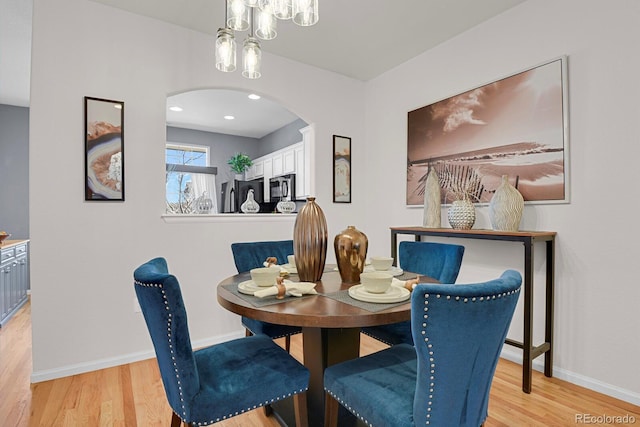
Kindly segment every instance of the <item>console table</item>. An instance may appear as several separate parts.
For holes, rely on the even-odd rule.
[[[461,230],[444,228],[404,227],[391,227],[391,255],[394,259],[394,263],[397,262],[398,235],[414,235],[416,241],[420,241],[422,236],[432,236],[503,241],[522,242],[524,247],[524,325],[523,342],[507,339],[504,343],[523,349],[523,371],[522,388],[525,393],[531,393],[532,373],[532,360],[544,353],[544,374],[548,377],[552,377],[553,324],[554,300],[554,257],[556,232],[541,231],[537,232],[529,231],[507,232],[477,229]],[[533,345],[533,300],[534,260],[533,247],[536,242],[546,242],[546,285],[545,318],[545,342],[537,346]]]

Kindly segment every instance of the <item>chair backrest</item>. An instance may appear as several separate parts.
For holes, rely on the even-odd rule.
[[[165,258],[155,258],[138,267],[134,272],[134,285],[137,297],[153,343],[167,399],[174,412],[184,419],[190,419],[190,409],[188,404],[200,388],[198,372],[191,344],[187,321],[187,317],[178,280],[175,276],[168,273],[167,264]]]
[[[424,425],[427,420],[433,425],[479,426],[486,418],[491,383],[518,299],[522,280],[520,273],[508,269],[498,279],[476,284],[419,284],[414,290],[411,297],[412,311],[412,332],[418,359],[418,369],[413,411],[415,425]]]
[[[286,264],[288,255],[294,255],[293,240],[283,240],[281,241],[265,241],[251,242],[233,243],[231,247],[235,263],[238,273],[246,272],[254,268],[262,267],[267,257],[276,257],[279,264]]]
[[[401,268],[407,271],[424,275],[437,279],[441,283],[455,283],[460,269],[464,252],[464,246],[451,244],[428,242],[402,241],[399,245],[399,263]]]

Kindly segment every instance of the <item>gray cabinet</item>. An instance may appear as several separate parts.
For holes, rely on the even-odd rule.
[[[0,326],[3,326],[10,318],[27,300],[27,292],[29,288],[29,274],[28,241],[20,241],[19,243],[3,246],[0,250]]]

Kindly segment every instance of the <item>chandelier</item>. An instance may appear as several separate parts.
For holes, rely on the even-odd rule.
[[[236,49],[235,32],[248,30],[248,34],[243,43],[242,76],[251,79],[258,79],[261,75],[260,69],[261,63],[261,49],[259,40],[271,40],[277,36],[277,21],[290,19],[299,26],[310,26],[318,23],[318,0],[223,0],[226,2],[225,9],[225,27],[218,30],[215,49],[216,55],[216,69],[225,72],[233,72],[236,68]]]

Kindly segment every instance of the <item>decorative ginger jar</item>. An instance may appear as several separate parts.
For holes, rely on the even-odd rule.
[[[339,272],[343,283],[354,284],[360,282],[360,274],[363,272],[368,248],[368,238],[364,233],[356,229],[355,226],[350,226],[334,237],[334,248]]]

